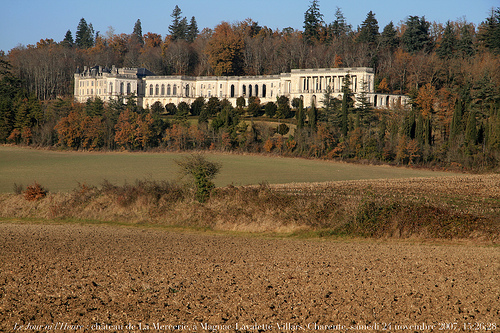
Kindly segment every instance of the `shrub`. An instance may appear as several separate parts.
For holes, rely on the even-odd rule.
[[[215,186],[212,181],[219,172],[221,167],[220,164],[208,161],[203,155],[197,154],[187,157],[181,161],[177,161],[177,163],[181,168],[180,172],[183,176],[188,174],[194,178],[195,190],[195,199],[202,203],[204,203],[209,197],[211,192]]]
[[[26,191],[25,189],[24,195],[25,199],[29,201],[36,201],[42,199],[46,196],[48,191],[41,186],[41,185],[36,182],[32,185],[27,186]]]

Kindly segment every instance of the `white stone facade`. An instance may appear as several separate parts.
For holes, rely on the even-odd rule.
[[[114,68],[107,70],[100,67],[94,67],[75,74],[75,99],[79,102],[85,102],[90,98],[100,97],[104,102],[119,96],[136,95],[138,104],[146,108],[159,101],[163,106],[169,103],[178,104],[183,101],[190,104],[198,97],[203,97],[207,100],[214,96],[220,99],[227,98],[235,107],[237,97],[244,96],[248,105],[248,98],[252,96],[258,97],[261,103],[275,102],[279,96],[284,95],[290,99],[299,98],[303,100],[306,108],[314,103],[320,107],[323,94],[329,85],[332,89],[335,98],[342,98],[341,90],[345,76],[350,74],[352,90],[357,97],[363,91],[363,87],[372,104],[376,107],[391,107],[397,105],[406,105],[409,97],[400,95],[378,94],[374,92],[374,74],[373,69],[364,67],[358,68],[300,69],[295,69],[288,73],[277,75],[255,76],[202,77],[180,76],[157,76],[143,69],[129,68]]]

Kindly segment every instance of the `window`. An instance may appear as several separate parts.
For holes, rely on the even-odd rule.
[[[112,94],[113,92],[113,83],[110,83],[109,86],[109,93]]]
[[[160,85],[156,84],[155,89],[155,95],[159,95],[159,86]]]
[[[120,94],[122,94],[123,96],[124,92],[124,84],[122,81],[120,84]]]
[[[172,91],[173,96],[176,96],[177,94],[177,87],[174,83],[173,88],[173,93]]]
[[[167,86],[167,96],[170,96],[171,94],[171,86],[169,83]]]
[[[131,93],[131,84],[129,83],[127,83],[127,95],[130,95]]]
[[[165,86],[163,83],[161,86],[161,95],[164,96],[165,94]]]
[[[153,86],[154,85],[150,84],[149,91],[149,95],[153,95]]]

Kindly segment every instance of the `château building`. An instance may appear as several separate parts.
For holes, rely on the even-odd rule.
[[[228,99],[235,107],[237,97],[245,97],[248,106],[248,98],[252,96],[258,97],[261,103],[275,102],[279,96],[284,95],[290,99],[299,98],[303,100],[305,108],[309,106],[314,102],[318,107],[328,86],[332,89],[333,97],[342,98],[342,90],[345,76],[349,75],[351,79],[351,88],[356,98],[364,91],[369,100],[374,107],[392,107],[398,105],[406,105],[409,100],[408,96],[374,93],[374,72],[372,68],[363,67],[355,68],[299,69],[292,69],[290,73],[284,73],[277,75],[245,76],[158,76],[144,68],[118,68],[114,67],[110,69],[98,66],[89,68],[85,67],[83,71],[78,70],[75,74],[74,96],[79,103],[98,97],[105,101],[132,94],[137,95],[137,104],[146,108],[159,101],[163,106],[169,103],[177,105],[183,101],[189,104],[199,97],[207,99],[214,96],[220,99]]]

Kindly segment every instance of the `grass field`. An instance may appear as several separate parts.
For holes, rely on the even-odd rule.
[[[40,150],[7,146],[0,146],[0,193],[13,192],[14,183],[26,186],[36,181],[51,191],[68,191],[73,189],[80,183],[99,185],[105,179],[115,184],[132,183],[137,179],[172,180],[178,179],[178,168],[175,162],[188,154],[178,153],[135,153],[123,152],[101,153],[79,152],[63,152]],[[328,161],[248,155],[241,155],[210,153],[207,158],[222,164],[222,171],[215,181],[217,186],[258,184],[264,182],[272,184],[280,184],[298,182],[314,182],[368,179],[389,179],[415,177],[433,177],[454,175],[454,173],[383,166],[360,165]]]

